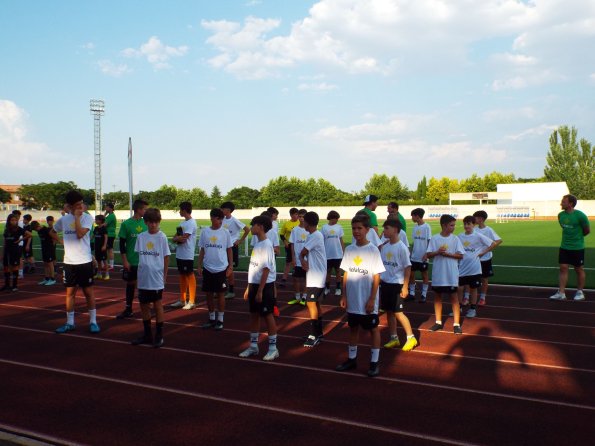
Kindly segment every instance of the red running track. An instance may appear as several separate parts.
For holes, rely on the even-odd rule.
[[[260,360],[266,349],[266,336],[261,336],[261,357],[243,360],[236,355],[248,345],[248,306],[240,297],[227,302],[223,332],[199,329],[207,314],[202,294],[197,310],[167,310],[164,332],[166,343],[160,350],[128,344],[143,330],[137,307],[136,319],[121,321],[114,318],[123,308],[123,284],[116,273],[111,281],[96,283],[98,321],[103,331],[97,335],[88,334],[84,298],[77,298],[77,331],[64,335],[54,335],[54,329],[65,321],[63,288],[36,286],[39,277],[30,276],[20,283],[20,292],[0,294],[0,364],[1,382],[0,429],[22,434],[56,444],[230,444],[251,445],[272,444],[331,445],[394,444],[573,445],[592,444],[595,433],[595,302],[590,292],[584,302],[550,302],[548,289],[491,286],[487,306],[479,309],[479,318],[463,321],[463,336],[452,335],[452,321],[446,318],[444,332],[428,332],[434,321],[432,304],[407,303],[406,310],[420,344],[414,351],[381,350],[381,376],[371,379],[365,376],[369,359],[368,338],[360,338],[358,371],[339,374],[333,368],[346,358],[348,332],[343,311],[338,307],[338,297],[331,296],[324,301],[325,341],[314,349],[303,348],[302,337],[310,331],[306,308],[286,305],[292,294],[289,289],[279,288],[279,359],[270,364]],[[172,274],[164,296],[165,304],[177,299],[177,276]],[[236,273],[237,291],[245,288],[245,274]],[[389,336],[382,325],[383,342]]]

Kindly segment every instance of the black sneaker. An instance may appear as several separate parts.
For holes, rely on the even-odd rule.
[[[379,375],[379,363],[378,361],[376,362],[370,362],[370,366],[368,371],[367,374],[370,377],[374,377]]]
[[[217,320],[214,325],[214,330],[220,331],[223,330],[224,326],[223,322],[218,320]]]
[[[453,327],[453,331],[455,335],[461,335],[463,333],[460,325],[456,325]]]
[[[303,345],[305,347],[311,348],[314,347],[320,343],[320,337],[310,334],[306,339]]]
[[[124,311],[116,316],[116,318],[120,320],[128,318],[132,318],[134,315],[134,314],[131,309],[125,309]]]
[[[153,343],[153,347],[155,348],[159,348],[163,346],[164,344],[164,338],[161,336],[156,336],[154,341]]]
[[[440,324],[436,323],[428,329],[433,332],[444,329],[443,328],[443,324]]]
[[[357,367],[357,362],[356,358],[352,359],[349,359],[336,367],[335,370],[338,371],[346,371],[354,369]]]
[[[131,341],[131,344],[137,346],[135,345],[148,344],[153,344],[153,340],[152,337],[144,335],[143,335]]]
[[[207,322],[201,325],[201,328],[206,329],[214,328],[216,324],[216,321],[214,320],[210,320],[210,318]]]

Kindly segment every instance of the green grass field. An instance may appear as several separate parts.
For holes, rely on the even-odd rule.
[[[561,235],[561,229],[556,221],[517,221],[506,223],[500,223],[488,222],[490,226],[496,231],[503,240],[503,244],[494,252],[495,275],[492,283],[544,286],[556,286],[558,273],[557,258]],[[586,238],[586,247],[585,260],[587,275],[586,288],[595,289],[595,235],[591,235]],[[171,238],[174,234],[178,221],[167,220],[162,222],[162,231]],[[349,221],[340,221],[345,231],[344,241],[347,245],[351,242],[351,229]],[[39,239],[34,235],[34,245],[36,257],[39,258]],[[433,235],[440,231],[438,222],[430,222]],[[248,259],[243,257],[240,262],[239,270],[246,270]],[[210,226],[210,220],[196,220],[199,226]],[[281,272],[284,265],[284,255],[278,258],[278,267]],[[571,271],[569,283],[570,287],[575,286],[575,275]],[[457,224],[456,234],[463,232],[462,219]],[[408,235],[414,223],[408,221]],[[174,256],[171,257],[171,265],[175,264]],[[3,231],[4,225],[0,225],[0,230]],[[61,260],[60,246],[58,256]],[[116,255],[117,263],[120,255]],[[250,221],[244,221],[247,225]]]

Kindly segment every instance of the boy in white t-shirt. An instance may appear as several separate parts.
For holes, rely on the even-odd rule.
[[[271,218],[264,216],[257,216],[251,220],[251,234],[259,239],[251,253],[248,274],[248,285],[244,293],[244,300],[249,301],[250,321],[250,346],[238,355],[244,358],[259,354],[258,341],[261,318],[265,320],[267,327],[269,345],[267,354],[262,359],[266,361],[271,361],[279,357],[279,352],[277,348],[277,328],[273,312],[275,304],[274,287],[276,276],[276,261],[271,242],[267,239],[266,234],[272,227]]]
[[[244,223],[232,216],[233,211],[235,210],[235,206],[233,202],[229,201],[223,203],[220,207],[224,214],[223,227],[230,232],[232,243],[233,268],[237,268],[239,263],[239,247],[248,235],[250,231],[248,227]],[[225,298],[230,299],[235,297],[234,287],[235,283],[234,275],[233,274],[228,277],[228,289]]]
[[[489,278],[494,275],[492,264],[492,259],[493,255],[491,251],[480,258],[482,270],[482,280],[479,301],[479,305],[485,305],[487,292],[489,283]],[[474,212],[473,216],[476,224],[475,231],[480,233],[496,243],[494,249],[502,243],[502,239],[498,235],[493,229],[485,224],[488,217],[487,212],[482,210]]]
[[[300,209],[298,212],[299,225],[293,228],[289,239],[290,245],[293,250],[292,257],[294,262],[293,281],[295,297],[287,303],[290,305],[299,304],[306,306],[306,273],[301,266],[299,255],[304,247],[308,233],[304,227],[304,215],[308,212],[304,209]]]
[[[163,324],[164,314],[162,300],[162,294],[167,278],[170,250],[166,235],[160,231],[161,214],[157,208],[148,208],[144,214],[143,219],[149,230],[138,234],[134,248],[139,256],[139,261],[137,277],[138,294],[143,322],[144,334],[138,338],[132,341],[132,345],[152,344],[154,348],[159,348],[164,344],[163,331]],[[151,305],[155,311],[156,328],[155,338],[152,337],[151,323]]]
[[[223,329],[225,301],[226,278],[233,274],[233,261],[231,235],[222,225],[224,215],[221,209],[214,209],[210,210],[211,227],[202,229],[199,239],[198,275],[203,278],[202,290],[206,293],[209,316],[207,321],[201,328],[213,328],[218,331]],[[215,299],[217,303],[217,314],[215,310]]]
[[[196,278],[194,274],[194,260],[196,245],[197,226],[196,222],[192,217],[192,204],[186,201],[180,203],[179,208],[180,216],[185,220],[178,226],[176,235],[173,237],[172,241],[177,244],[175,252],[176,256],[176,262],[179,274],[180,282],[180,300],[169,306],[173,308],[181,308],[185,310],[190,310],[195,308],[196,302]]]
[[[325,283],[325,294],[330,294],[330,288],[331,274],[334,269],[335,278],[335,295],[341,296],[341,275],[340,264],[345,248],[343,239],[344,231],[342,227],[338,222],[340,216],[338,212],[331,210],[327,216],[328,223],[323,226],[321,230],[324,240],[325,251],[327,259],[327,275]]]
[[[313,347],[318,345],[323,336],[322,321],[322,314],[320,302],[324,295],[324,287],[327,274],[327,261],[325,249],[324,238],[321,232],[317,230],[319,219],[318,214],[314,212],[307,212],[304,216],[304,227],[308,233],[306,241],[302,250],[299,254],[299,257],[302,268],[306,273],[306,304],[309,311],[311,323],[311,333],[307,338],[303,347]]]
[[[341,268],[344,272],[343,281],[343,293],[339,304],[347,311],[350,330],[348,353],[348,359],[336,367],[336,371],[344,371],[353,369],[357,367],[357,349],[360,327],[364,330],[369,331],[371,336],[371,358],[368,376],[373,377],[379,375],[379,361],[380,343],[378,307],[379,302],[378,293],[380,281],[380,276],[385,270],[378,248],[368,241],[366,236],[370,229],[370,218],[366,215],[357,215],[351,221],[352,231],[356,243],[347,246],[341,264]]]
[[[428,248],[423,260],[433,259],[432,280],[432,289],[435,293],[434,306],[436,322],[430,329],[430,331],[443,330],[442,317],[442,295],[449,296],[452,304],[454,320],[453,325],[453,330],[455,334],[462,334],[462,330],[460,324],[460,308],[457,296],[458,280],[458,261],[462,259],[464,254],[464,248],[459,238],[453,235],[456,224],[456,219],[450,215],[445,214],[440,217],[441,232],[431,238]]]
[[[415,224],[412,230],[412,234],[413,246],[410,257],[411,261],[411,270],[409,282],[409,294],[414,300],[416,289],[415,272],[420,271],[422,278],[422,284],[420,302],[425,303],[427,298],[427,294],[429,287],[429,275],[428,271],[429,265],[427,261],[423,261],[427,248],[432,236],[431,228],[423,219],[425,212],[423,208],[417,208],[411,211],[412,220]]]
[[[418,344],[414,336],[409,319],[403,312],[403,301],[407,294],[407,288],[410,275],[411,264],[408,249],[400,242],[399,237],[402,227],[400,220],[396,218],[389,218],[384,223],[384,236],[388,241],[381,248],[381,257],[386,271],[380,275],[380,308],[385,311],[390,335],[390,339],[383,347],[388,348],[394,348],[401,345],[397,333],[397,321],[401,323],[406,333],[407,339],[402,349],[409,352]]]
[[[277,237],[277,245],[275,246],[279,246],[279,240],[278,242],[279,233],[279,225],[278,220],[279,212],[276,208],[272,207],[268,207],[266,211],[271,218],[272,222],[272,229],[275,233]],[[278,251],[276,255],[279,255]],[[261,214],[262,215],[265,213]]]

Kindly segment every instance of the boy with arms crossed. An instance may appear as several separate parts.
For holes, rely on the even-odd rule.
[[[435,293],[434,306],[436,322],[429,330],[434,331],[443,330],[442,319],[442,295],[450,296],[454,318],[453,328],[454,334],[461,335],[462,331],[460,324],[460,308],[457,295],[458,281],[458,261],[462,259],[464,254],[464,248],[459,238],[453,235],[456,223],[456,219],[450,215],[445,214],[440,217],[441,232],[433,237],[428,245],[427,251],[424,257],[424,261],[428,259],[433,259],[432,284],[432,289]]]
[[[30,224],[33,231],[37,231],[40,241],[42,255],[42,259],[44,264],[44,280],[38,283],[40,285],[53,285],[56,283],[54,270],[55,252],[55,245],[53,240],[50,235],[50,228],[41,225],[35,221]]]
[[[380,276],[385,270],[378,248],[368,241],[366,236],[370,228],[370,218],[366,215],[356,215],[351,222],[355,243],[347,246],[341,264],[341,268],[344,272],[343,281],[343,294],[339,305],[347,310],[350,331],[347,361],[337,366],[336,371],[347,371],[357,367],[357,346],[360,327],[370,332],[371,338],[371,359],[368,376],[373,377],[379,375],[380,334],[378,330],[379,319],[378,312],[378,292],[380,281]]]
[[[411,265],[408,251],[404,244],[399,242],[399,234],[402,230],[400,221],[395,218],[389,218],[384,223],[384,237],[389,241],[381,247],[381,257],[386,270],[380,276],[380,308],[384,310],[386,314],[390,336],[390,340],[383,347],[392,348],[400,346],[400,342],[397,333],[397,321],[401,323],[406,333],[407,341],[401,350],[410,351],[418,344],[414,336],[409,319],[403,312],[403,300],[407,295],[408,283],[410,275]]]
[[[422,285],[420,302],[425,304],[427,297],[427,293],[429,286],[428,262],[423,260],[430,240],[432,236],[431,232],[431,228],[423,219],[425,212],[422,208],[416,208],[411,213],[412,221],[416,224],[412,230],[413,246],[410,259],[412,264],[409,282],[409,295],[414,298],[416,286],[415,277],[415,271],[421,272],[422,280]]]
[[[179,204],[179,215],[185,219],[179,226],[179,234],[173,237],[173,242],[177,244],[176,251],[176,262],[180,278],[180,300],[170,305],[173,308],[181,308],[185,310],[190,310],[195,308],[196,294],[196,278],[194,274],[194,259],[196,243],[197,224],[192,217],[192,204],[186,201]]]
[[[295,227],[299,225],[298,213],[298,209],[294,207],[289,210],[290,220],[286,221],[281,228],[279,235],[281,240],[284,244],[285,251],[286,255],[286,261],[282,278],[280,286],[284,286],[293,263],[293,249],[289,240],[292,231]]]
[[[340,216],[338,212],[331,210],[327,216],[328,224],[324,225],[321,230],[324,240],[325,252],[327,260],[327,275],[325,283],[325,295],[330,293],[330,282],[332,269],[335,275],[335,295],[341,296],[341,275],[340,264],[345,248],[343,238],[344,232],[342,227],[338,222]]]
[[[229,231],[231,236],[232,241],[233,267],[237,269],[239,262],[239,245],[241,245],[250,232],[249,228],[242,222],[231,215],[235,208],[234,202],[225,202],[220,206],[225,216],[223,223],[223,227]],[[224,298],[231,298],[235,297],[234,288],[235,281],[233,273],[228,279],[228,290]],[[240,231],[243,231],[243,233],[240,238]]]
[[[304,228],[308,233],[306,242],[299,255],[302,268],[306,273],[306,304],[309,311],[311,322],[311,333],[307,338],[303,347],[314,347],[319,343],[323,335],[320,301],[324,294],[324,284],[327,273],[327,260],[325,252],[324,239],[323,235],[317,229],[319,218],[318,214],[314,212],[307,212],[304,216]]]
[[[134,249],[139,254],[138,271],[138,294],[143,322],[144,334],[140,337],[132,341],[132,345],[152,344],[154,348],[159,348],[164,344],[163,333],[163,314],[162,293],[166,282],[170,252],[168,241],[164,233],[160,231],[161,215],[159,209],[151,208],[144,213],[143,219],[148,228],[145,232],[139,233],[136,239]],[[155,311],[156,329],[155,339],[153,339],[151,327],[151,303]]]
[[[63,278],[66,291],[66,303],[65,301],[67,319],[66,323],[54,331],[59,334],[66,333],[75,330],[74,314],[74,301],[77,289],[81,287],[86,299],[90,322],[89,329],[91,333],[99,333],[100,329],[96,320],[96,311],[93,287],[93,265],[90,244],[90,234],[93,224],[93,217],[84,212],[83,197],[79,191],[71,190],[66,195],[66,201],[70,213],[66,214],[56,222],[50,233],[52,238],[57,242],[58,238],[57,233],[63,232],[64,255]]]
[[[265,320],[267,327],[269,346],[267,354],[262,359],[266,361],[272,361],[280,356],[277,347],[277,329],[273,312],[275,304],[274,289],[276,274],[276,263],[272,245],[265,235],[272,227],[271,219],[265,216],[257,216],[251,220],[251,234],[259,240],[251,254],[248,273],[248,286],[244,293],[244,300],[248,300],[250,315],[250,346],[238,355],[244,358],[259,354],[258,341],[261,317]]]
[[[292,230],[290,237],[290,243],[293,250],[292,256],[294,261],[293,283],[294,287],[295,298],[289,301],[288,305],[300,304],[305,306],[306,302],[306,279],[306,274],[302,267],[301,267],[300,254],[305,244],[308,233],[304,227],[304,217],[307,212],[305,209],[300,209],[298,212],[299,225]]]
[[[482,270],[482,277],[481,290],[479,300],[479,305],[485,305],[487,292],[489,283],[488,282],[489,278],[494,275],[492,264],[492,253],[490,250],[487,254],[480,258]],[[488,217],[488,215],[485,211],[481,210],[474,213],[473,216],[477,225],[474,230],[480,233],[496,243],[495,248],[501,244],[502,240],[494,230],[485,224]]]
[[[222,330],[224,321],[226,278],[233,274],[233,260],[231,236],[228,230],[222,227],[224,216],[222,209],[214,209],[210,210],[211,227],[202,229],[199,239],[198,275],[203,278],[202,291],[206,292],[209,317],[207,322],[201,328],[213,328],[217,330]],[[217,301],[217,314],[215,310],[215,297]]]

